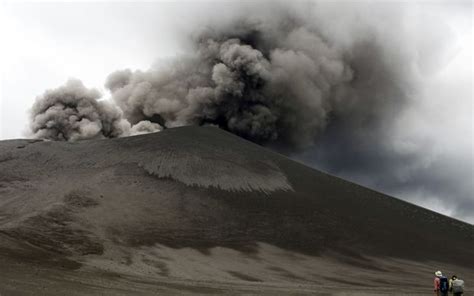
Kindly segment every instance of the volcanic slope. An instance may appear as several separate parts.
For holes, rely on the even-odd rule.
[[[0,142],[0,295],[132,295],[171,294],[260,294],[277,295],[293,293],[317,295],[318,290],[324,295],[333,294],[388,295],[402,287],[409,293],[430,293],[433,271],[440,269],[446,273],[456,273],[468,283],[474,283],[474,227],[470,225],[315,170],[214,127],[183,127],[152,134],[115,139],[81,141],[76,143],[29,140],[9,140]]]

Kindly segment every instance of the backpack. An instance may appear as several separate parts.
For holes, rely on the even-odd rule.
[[[440,277],[439,278],[440,282],[439,283],[439,290],[442,292],[448,292],[449,286],[448,280],[447,277],[443,276],[442,276]]]
[[[464,285],[464,281],[459,279],[457,279],[452,282],[452,292],[455,293],[463,293],[464,291],[463,287]]]

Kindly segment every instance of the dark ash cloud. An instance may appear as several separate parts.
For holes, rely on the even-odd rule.
[[[105,85],[111,91],[113,99],[123,111],[126,118],[133,124],[143,120],[155,121],[168,127],[187,125],[215,124],[242,137],[264,145],[269,145],[283,151],[299,151],[315,144],[319,137],[329,126],[342,122],[355,127],[365,126],[368,130],[395,115],[407,102],[406,89],[410,89],[410,71],[406,71],[393,60],[389,47],[370,30],[359,36],[358,40],[343,46],[324,34],[309,18],[280,12],[277,18],[238,18],[227,24],[221,24],[218,29],[209,29],[193,36],[193,53],[147,71],[123,70],[110,74]]]

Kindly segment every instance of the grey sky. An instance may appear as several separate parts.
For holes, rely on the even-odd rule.
[[[399,15],[381,5],[375,13],[368,11],[368,6],[360,2],[325,6],[317,13],[338,16],[358,11],[364,18],[374,14],[382,19],[385,12],[388,20],[399,17],[395,23],[409,26],[415,33],[409,36],[387,36],[400,39],[399,44],[414,43],[413,47],[402,45],[399,50],[412,49],[422,70],[416,83],[419,90],[416,101],[402,114],[391,129],[379,161],[367,167],[356,163],[350,164],[351,155],[342,158],[339,164],[328,151],[310,151],[299,157],[308,163],[341,176],[411,201],[435,210],[474,223],[473,169],[472,40],[472,4],[468,2],[447,2],[425,3],[405,7]],[[187,50],[186,34],[194,30],[193,26],[204,26],[212,19],[223,19],[234,14],[240,5],[233,3],[218,4],[204,2],[180,3],[24,3],[3,2],[0,15],[3,44],[0,49],[1,68],[0,103],[0,139],[22,138],[28,122],[27,114],[36,96],[43,93],[45,89],[59,86],[72,77],[81,79],[87,87],[98,87],[106,97],[110,96],[103,87],[107,75],[116,70],[126,68],[147,70],[158,59],[180,55]],[[344,34],[344,23],[334,23],[335,31]],[[358,161],[363,162],[369,150],[359,155]],[[419,42],[418,35],[430,37]],[[385,30],[385,19],[379,29]]]

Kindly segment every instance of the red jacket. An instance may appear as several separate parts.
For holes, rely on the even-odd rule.
[[[437,291],[440,289],[440,279],[439,277],[435,277],[434,280],[434,290]]]

